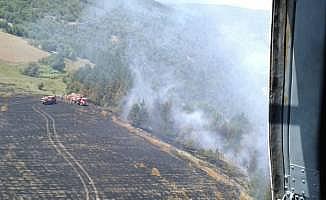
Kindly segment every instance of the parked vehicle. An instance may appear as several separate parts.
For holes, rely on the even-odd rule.
[[[88,105],[87,100],[87,98],[83,97],[81,99],[80,97],[77,101],[77,104],[83,106],[87,106]]]
[[[56,104],[57,103],[56,98],[56,96],[43,96],[40,101],[41,101],[42,104],[47,105]]]
[[[85,97],[81,94],[72,93],[68,95],[67,94],[66,100],[70,103],[78,104],[79,105],[84,106],[88,105],[88,101],[86,97]]]

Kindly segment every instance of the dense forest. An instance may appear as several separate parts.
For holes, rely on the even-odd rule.
[[[0,0],[0,28],[4,29],[8,32],[19,36],[23,36],[28,37],[30,32],[31,31],[27,25],[29,23],[36,23],[40,19],[46,17],[51,17],[57,20],[63,20],[69,22],[76,21],[79,17],[83,9],[87,4],[87,0],[67,0],[63,1],[57,0],[50,1],[46,0],[27,0],[23,1],[19,0]]]
[[[189,6],[184,9],[150,0],[137,0],[127,4],[121,1],[66,0],[0,0],[0,28],[6,32],[27,38],[32,44],[54,54],[39,63],[47,63],[57,70],[64,70],[64,59],[73,59],[81,58],[88,59],[94,66],[87,65],[72,73],[68,73],[64,80],[67,85],[67,92],[79,92],[85,94],[96,104],[108,107],[118,112],[136,126],[149,130],[163,138],[167,138],[195,148],[224,153],[233,157],[256,179],[266,167],[257,165],[266,154],[260,149],[264,144],[253,146],[254,142],[248,143],[251,137],[260,141],[263,136],[261,124],[264,118],[258,122],[254,120],[264,108],[264,103],[254,104],[253,99],[262,97],[253,94],[260,92],[264,79],[248,84],[252,76],[265,76],[253,72],[254,66],[248,71],[242,67],[242,59],[240,51],[254,45],[249,42],[241,44],[237,41],[264,41],[265,34],[262,30],[251,33],[248,27],[255,25],[267,29],[267,13],[227,7],[197,7]],[[37,64],[33,63],[23,73],[37,76]],[[227,23],[233,24],[239,19],[239,26],[225,30],[217,25]],[[232,35],[244,31],[243,35],[247,34],[244,40]],[[240,73],[243,79],[238,79]],[[259,197],[263,195],[261,190]]]

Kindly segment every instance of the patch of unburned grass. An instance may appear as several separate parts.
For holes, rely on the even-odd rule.
[[[156,168],[152,168],[151,175],[154,176],[160,177],[161,176],[159,170]]]
[[[105,118],[107,118],[109,114],[108,112],[103,110],[103,111],[100,112],[101,116]]]
[[[21,73],[22,66],[18,64],[11,64],[0,62],[0,95],[5,95],[9,93],[22,94],[42,94],[46,95],[57,94],[64,94],[66,86],[64,82],[62,77],[56,77],[52,79],[50,78],[41,78],[26,76]],[[39,86],[43,83],[43,86],[40,90]]]
[[[146,168],[145,164],[141,162],[142,163],[138,163],[134,164],[134,167],[137,168],[142,168],[142,169]]]
[[[240,195],[239,200],[252,200],[254,199],[247,194],[248,193],[241,192]]]
[[[63,78],[65,74],[56,70],[52,69],[50,66],[42,65],[41,64],[39,71],[40,73],[38,77],[40,78],[55,79]]]
[[[1,105],[0,108],[0,112],[7,112],[8,110],[8,106],[6,103],[5,105]]]

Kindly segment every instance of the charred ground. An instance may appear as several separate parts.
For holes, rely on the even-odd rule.
[[[103,115],[95,106],[79,107],[60,102],[56,105],[46,106],[38,104],[38,99],[32,97],[14,97],[10,98],[0,98],[1,109],[0,116],[0,199],[87,199],[86,188],[89,199],[96,199],[95,188],[100,199],[240,199],[241,187],[233,184],[231,179],[230,183],[216,180],[187,160],[173,155],[163,151],[137,135],[131,133],[126,129],[112,122],[110,115]],[[65,148],[85,170],[94,183],[95,187],[91,188],[91,182],[81,170],[77,169],[81,173],[81,178],[64,156],[57,151],[51,143],[51,139],[47,134],[45,118],[33,110],[33,106],[52,117],[55,122],[55,129],[58,136],[54,142],[57,146],[61,143]],[[85,186],[80,180],[85,180]]]

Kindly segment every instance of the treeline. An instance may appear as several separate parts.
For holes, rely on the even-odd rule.
[[[123,97],[125,97],[132,85],[132,73],[128,66],[126,57],[124,55],[125,51],[125,37],[128,32],[132,32],[129,28],[127,14],[119,6],[103,18],[94,18],[90,21],[80,18],[85,7],[91,5],[95,6],[95,1],[87,0],[0,0],[0,28],[9,33],[29,38],[32,45],[39,47],[46,51],[53,53],[53,55],[40,61],[40,63],[32,63],[24,68],[23,74],[36,77],[39,76],[40,65],[47,65],[58,71],[63,71],[65,67],[64,58],[74,60],[78,57],[87,59],[94,63],[95,67],[86,66],[82,68],[75,73],[68,74],[64,79],[68,92],[81,92],[88,96],[94,103],[105,106],[118,107]],[[94,32],[101,35],[94,36]]]
[[[96,104],[113,108],[119,108],[122,99],[125,97],[132,86],[133,81],[132,74],[128,66],[120,62],[120,60],[115,60],[119,63],[114,64],[110,62],[104,65],[99,64],[93,67],[89,66],[89,65],[82,68],[75,73],[67,76],[64,80],[68,87],[68,91],[73,92],[78,92],[82,93],[90,98]]]
[[[191,148],[203,148],[193,140],[191,133],[205,130],[210,132],[213,138],[219,138],[218,142],[219,146],[213,147],[216,151],[233,152],[235,156],[239,155],[244,146],[241,143],[244,137],[253,132],[253,125],[244,113],[236,114],[230,118],[226,118],[217,110],[211,107],[208,111],[203,108],[195,108],[195,106],[189,105],[181,111],[191,114],[198,110],[204,110],[204,114],[203,118],[208,119],[205,123],[205,127],[201,127],[199,131],[195,125],[189,124],[188,125],[178,124],[175,114],[173,111],[173,104],[169,101],[165,102],[157,101],[154,104],[154,109],[150,110],[144,101],[133,104],[127,117],[131,122],[135,126],[149,130],[156,134],[162,134],[171,138],[173,138],[177,141]],[[253,151],[250,156],[252,159],[246,164],[250,172],[255,172],[257,165],[256,155]]]
[[[51,68],[60,72],[63,72],[65,68],[65,59],[63,55],[59,54],[54,54],[42,59],[38,62],[33,62],[28,64],[27,67],[24,68],[23,73],[23,74],[28,75],[33,77],[37,77],[37,72],[39,71],[40,65],[45,65],[51,67]]]
[[[31,23],[35,23],[40,19],[46,17],[50,17],[60,21],[60,20],[69,22],[73,22],[78,20],[83,9],[89,2],[86,0],[23,0],[0,0],[0,28],[7,32],[15,35],[28,37],[30,31],[29,26]]]
[[[18,24],[19,25],[15,25],[7,22],[6,20],[0,19],[0,29],[1,29],[8,33],[19,36],[24,36],[26,35],[26,31],[23,26]]]

